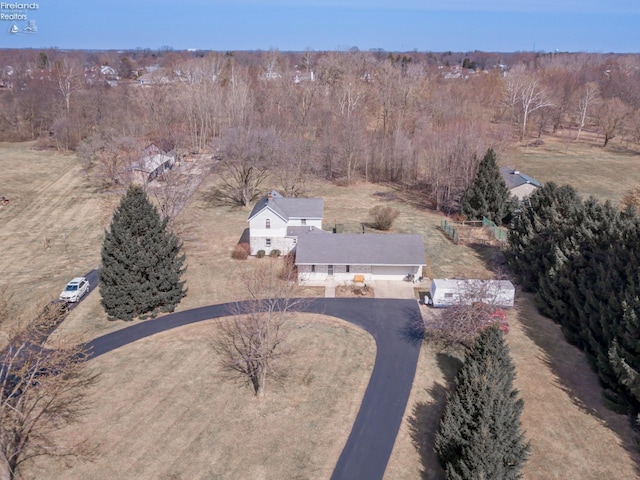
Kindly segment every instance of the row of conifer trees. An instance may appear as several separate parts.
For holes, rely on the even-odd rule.
[[[640,405],[640,227],[640,220],[634,208],[618,209],[609,202],[602,202],[594,198],[583,199],[571,186],[548,183],[533,193],[514,220],[513,228],[509,231],[508,262],[525,290],[535,292],[535,299],[540,312],[559,323],[567,340],[584,351],[599,376],[606,404],[616,411],[637,415]]]
[[[520,417],[524,403],[514,388],[515,368],[499,327],[495,325],[483,330],[467,353],[463,364],[456,376],[456,389],[448,396],[445,411],[435,439],[435,450],[449,480],[474,479],[521,479],[521,471],[528,457],[530,448],[521,429]]]

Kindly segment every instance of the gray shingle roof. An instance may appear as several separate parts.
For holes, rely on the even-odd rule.
[[[425,254],[423,240],[419,234],[330,234],[328,235],[303,235],[298,237],[296,249],[296,264],[327,265],[425,265]]]
[[[500,171],[504,179],[507,186],[510,190],[512,189],[528,183],[533,185],[537,187],[541,186],[540,182],[529,176],[507,167],[501,167]]]
[[[289,198],[283,197],[276,192],[270,192],[271,198],[267,195],[256,203],[249,216],[249,220],[263,210],[267,206],[279,215],[286,220],[293,218],[307,219],[314,218],[323,218],[323,199],[317,198]]]
[[[297,237],[301,235],[312,234],[330,234],[326,231],[316,227],[308,226],[291,226],[287,228],[287,237]]]

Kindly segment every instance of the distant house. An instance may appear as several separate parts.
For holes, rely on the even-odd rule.
[[[431,286],[429,303],[435,307],[446,307],[458,304],[470,305],[477,302],[480,302],[499,307],[514,307],[515,287],[509,280],[481,280],[473,279],[469,280],[453,279],[433,279]]]
[[[287,254],[295,247],[298,236],[303,232],[314,231],[318,233],[327,233],[322,231],[323,208],[324,204],[322,199],[312,198],[287,198],[275,191],[271,191],[256,203],[249,216],[250,254],[255,255],[259,250],[264,250],[267,255],[273,250],[279,250],[282,255]]]
[[[167,141],[159,141],[149,145],[143,149],[141,160],[132,166],[133,182],[141,184],[145,184],[154,180],[165,171],[173,168],[175,161],[175,156],[173,153],[173,144]]]
[[[527,197],[531,195],[535,190],[541,186],[541,183],[533,178],[518,171],[507,167],[501,167],[500,170],[501,174],[504,179],[507,186],[512,195],[518,198],[519,201],[523,201]]]
[[[415,234],[329,234],[325,235],[305,235],[298,238],[296,249],[296,264],[298,271],[298,278],[300,283],[322,281],[332,278],[341,283],[358,281],[367,282],[378,280],[402,280],[409,275],[419,277],[426,262],[422,236]]]

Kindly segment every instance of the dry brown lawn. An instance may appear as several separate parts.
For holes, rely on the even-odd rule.
[[[246,388],[222,382],[206,344],[206,333],[215,327],[199,325],[155,336],[96,359],[91,367],[104,372],[85,426],[69,432],[97,443],[100,451],[93,464],[78,464],[70,470],[44,463],[35,477],[61,478],[328,478],[349,432],[367,382],[374,356],[371,339],[361,331],[317,318],[299,323],[292,333],[297,344],[295,361],[281,384],[272,385],[267,400],[257,403]],[[520,294],[519,307],[509,313],[512,328],[508,338],[518,373],[517,384],[525,401],[523,424],[532,445],[532,456],[524,475],[532,479],[637,478],[637,459],[627,419],[603,408],[598,381],[581,354],[565,342],[556,324],[537,314],[528,296]],[[0,149],[0,193],[11,198],[10,207],[0,210],[0,267],[21,308],[55,297],[68,279],[98,265],[103,230],[118,196],[94,191],[74,157],[30,150],[29,145],[1,144]],[[189,264],[186,276],[189,292],[178,310],[235,300],[243,297],[243,277],[258,260],[235,261],[229,257],[247,224],[248,209],[213,206],[210,200],[216,177],[208,176],[182,212],[177,222]],[[391,231],[424,235],[429,277],[491,277],[486,265],[494,251],[491,247],[454,245],[439,229],[441,215],[400,199],[407,194],[382,186],[363,183],[346,188],[318,181],[310,183],[308,195],[325,198],[325,229],[341,223],[346,231],[359,231],[361,223],[369,222],[368,210],[377,203],[393,206],[401,212]],[[443,478],[432,449],[433,437],[460,359],[426,345],[422,349],[412,393],[385,478]],[[571,181],[583,192],[615,199],[636,179],[629,172],[634,156],[573,144],[566,153],[548,145],[527,150],[518,161],[518,168],[541,180]],[[81,333],[88,339],[131,323],[107,321],[94,292],[73,311],[57,333],[64,336]],[[301,290],[303,295],[320,296],[322,289]],[[612,172],[599,168],[612,162]],[[576,166],[585,167],[576,177]]]
[[[69,468],[51,459],[41,460],[26,473],[28,477],[54,479],[192,479],[197,478],[242,479],[329,478],[350,432],[370,375],[375,357],[375,344],[371,336],[364,331],[338,320],[314,315],[302,315],[289,325],[289,338],[293,353],[278,381],[268,384],[266,398],[258,400],[246,385],[225,379],[208,344],[219,321],[213,321],[162,333],[110,353],[92,361],[91,368],[102,375],[92,394],[92,407],[83,424],[67,430],[62,437],[76,440],[87,439],[98,447],[94,462],[75,462]]]
[[[10,198],[10,204],[0,210],[0,271],[2,275],[0,286],[5,286],[17,309],[24,318],[32,318],[36,311],[35,304],[41,304],[57,297],[71,277],[82,275],[99,265],[99,251],[96,247],[102,240],[103,226],[100,219],[102,196],[90,185],[75,156],[43,151],[33,151],[31,143],[21,144],[1,143],[0,148],[0,194]]]
[[[544,137],[544,145],[537,147],[519,147],[501,157],[499,161],[501,165],[514,167],[542,182],[552,181],[558,184],[569,184],[585,195],[592,195],[603,200],[610,200],[617,203],[624,193],[640,184],[640,169],[638,165],[640,158],[640,152],[626,149],[626,145],[615,139],[607,148],[603,148],[601,139],[597,139],[593,134],[586,132],[579,142],[569,141],[562,135]],[[575,138],[575,132],[571,131],[571,138]]]
[[[584,355],[577,349],[567,344],[558,326],[549,319],[539,315],[529,294],[518,293],[517,307],[507,312],[511,328],[507,340],[517,371],[516,386],[525,402],[522,418],[523,429],[531,443],[531,456],[524,470],[524,479],[550,479],[576,480],[605,478],[625,480],[640,476],[638,449],[627,416],[614,414],[604,406],[596,374],[591,370]],[[433,451],[433,441],[446,401],[446,393],[454,384],[455,375],[462,357],[460,352],[442,352],[425,342],[422,349],[414,384],[401,429],[384,479],[403,479],[407,478],[442,479],[444,474]]]

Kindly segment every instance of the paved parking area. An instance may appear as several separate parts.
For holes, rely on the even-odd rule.
[[[427,288],[426,282],[419,283],[415,283],[403,281],[390,281],[376,280],[370,284],[374,288],[375,298],[394,299],[416,299],[414,288],[419,287]]]

